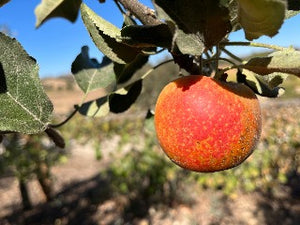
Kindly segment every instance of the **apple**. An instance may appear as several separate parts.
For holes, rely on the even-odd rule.
[[[224,170],[235,167],[243,162],[253,151],[260,136],[261,130],[261,112],[259,102],[254,92],[244,84],[221,81],[208,77],[200,75],[188,75],[175,80],[166,85],[161,92],[157,100],[154,118],[156,133],[159,143],[163,150],[171,160],[181,167],[190,170],[200,172],[212,172]]]

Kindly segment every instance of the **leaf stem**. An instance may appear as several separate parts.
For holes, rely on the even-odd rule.
[[[285,47],[281,47],[281,46],[267,44],[263,43],[251,42],[222,42],[221,41],[220,46],[243,46],[258,47],[270,49],[280,51],[287,49]]]
[[[222,51],[230,57],[235,60],[241,63],[243,62],[243,60],[237,56],[226,49],[224,48],[222,48]]]
[[[80,107],[76,105],[75,106],[74,105],[75,109],[65,120],[60,123],[56,124],[52,125],[54,124],[50,124],[49,127],[53,128],[57,128],[62,126],[68,122],[72,117],[73,119],[73,117],[78,111]]]
[[[174,62],[174,59],[169,59],[171,60],[162,61],[164,62],[160,63],[157,65],[148,70],[147,72],[142,75],[141,79],[145,79],[149,74],[159,67],[170,62]]]

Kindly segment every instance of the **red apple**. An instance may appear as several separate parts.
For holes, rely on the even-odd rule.
[[[228,169],[236,166],[242,163],[253,151],[260,136],[261,130],[261,113],[258,99],[252,90],[243,84],[219,81],[202,75],[190,75],[178,79],[165,86],[158,98],[155,111],[155,126],[158,140],[163,150],[173,162],[186,169],[201,172],[213,172]]]

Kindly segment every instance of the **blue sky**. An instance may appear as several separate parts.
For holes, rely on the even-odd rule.
[[[0,8],[0,26],[7,26],[29,54],[35,58],[39,64],[41,77],[57,76],[70,73],[70,67],[72,62],[80,51],[82,45],[88,45],[90,48],[90,56],[98,58],[101,62],[102,54],[95,46],[90,38],[88,33],[83,24],[79,15],[77,21],[73,23],[63,19],[58,18],[52,19],[43,24],[40,28],[36,29],[35,26],[36,21],[34,13],[35,7],[39,4],[41,0],[11,0],[9,3]],[[282,27],[279,34],[272,38],[264,37],[257,40],[259,42],[270,43],[284,46],[288,46],[292,45],[296,47],[300,47],[300,15],[286,21]],[[102,17],[119,27],[122,25],[122,16],[117,9],[112,0],[107,0],[105,4],[100,4],[95,0],[83,0],[86,4]],[[247,47],[241,47],[237,48],[232,48],[236,54],[243,56],[259,50]],[[241,31],[233,33],[230,37],[231,41],[244,41],[244,33]],[[151,5],[151,0],[142,0],[142,2],[149,6]]]

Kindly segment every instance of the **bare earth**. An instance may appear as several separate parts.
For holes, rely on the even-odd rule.
[[[95,152],[90,144],[81,145],[71,142],[72,146],[69,157],[66,163],[53,167],[52,171],[55,185],[55,200],[47,203],[36,180],[29,181],[30,196],[33,201],[34,209],[25,212],[21,211],[21,201],[16,178],[9,176],[0,178],[0,225],[25,224],[55,224],[59,225],[68,224],[89,224],[93,225],[100,224],[107,225],[111,224],[168,225],[202,225],[225,224],[253,225],[272,224],[295,225],[300,224],[300,195],[293,196],[290,187],[286,186],[282,187],[282,191],[276,197],[265,196],[260,193],[246,194],[241,193],[227,199],[223,198],[220,192],[205,191],[199,192],[191,186],[189,191],[192,195],[192,200],[190,204],[174,204],[168,208],[153,206],[149,206],[145,217],[137,217],[131,220],[127,215],[123,213],[124,207],[130,203],[127,197],[111,196],[109,185],[99,172],[107,165],[107,160],[96,161]],[[79,89],[71,91],[53,91],[48,92],[55,106],[55,113],[64,114],[68,112],[80,101],[83,94]],[[115,148],[119,138],[114,138],[107,143],[110,148]]]

